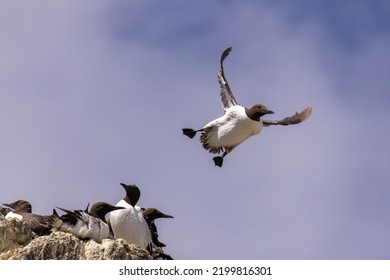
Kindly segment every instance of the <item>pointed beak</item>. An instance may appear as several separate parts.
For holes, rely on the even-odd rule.
[[[118,206],[114,206],[114,208],[113,206],[111,211],[120,210],[121,209],[125,209],[125,207]]]
[[[3,205],[10,208],[13,208],[10,204],[6,203],[3,204]]]
[[[269,110],[265,113],[268,114],[274,114],[274,112],[270,110]]]
[[[173,216],[165,214],[164,214],[159,217],[160,218],[175,218]]]

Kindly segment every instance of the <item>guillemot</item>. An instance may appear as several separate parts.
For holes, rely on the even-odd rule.
[[[89,212],[88,207],[84,210],[75,210],[73,211],[58,207],[60,209],[66,213],[60,217],[53,208],[52,223],[53,227],[55,230],[72,233],[81,239],[92,239],[100,243],[104,239],[109,237],[109,227],[105,219],[106,214],[112,211],[122,209],[124,207],[114,206],[105,202],[98,202],[93,204]]]
[[[189,128],[182,128],[183,134],[193,139],[197,132],[201,132],[200,140],[204,149],[214,154],[219,154],[223,152],[222,156],[217,156],[213,158],[214,162],[216,166],[222,167],[224,157],[235,149],[240,144],[252,136],[259,134],[264,126],[277,125],[288,125],[300,123],[308,118],[312,112],[312,107],[308,106],[302,111],[279,121],[277,120],[261,120],[262,116],[275,113],[262,104],[255,104],[250,108],[246,108],[240,105],[236,100],[225,77],[223,66],[223,62],[233,48],[229,47],[223,52],[220,59],[220,69],[218,73],[218,79],[220,86],[220,95],[222,104],[225,114],[221,117],[207,123],[203,128],[196,130]]]
[[[143,213],[145,221],[146,221],[149,227],[152,240],[152,243],[156,246],[162,248],[162,247],[166,247],[166,245],[158,240],[158,234],[157,227],[155,224],[155,219],[160,218],[173,218],[173,216],[165,214],[155,208],[145,208],[147,209],[142,208]],[[173,258],[169,255],[159,250],[157,252],[153,252],[152,255],[153,259],[158,260],[158,259],[165,260],[173,260]]]
[[[32,208],[31,203],[25,200],[19,200],[12,203],[7,203],[2,205],[12,208],[12,210],[7,213],[4,218],[8,219],[13,218],[25,221],[32,231],[39,236],[51,234],[51,226],[49,216],[44,216],[32,213]]]
[[[125,240],[129,243],[139,245],[141,248],[146,249],[152,254],[152,240],[149,227],[144,217],[141,207],[136,205],[140,197],[140,189],[135,185],[128,185],[121,182],[121,186],[125,189],[126,194],[123,199],[119,201],[116,205],[125,208],[123,209],[110,212],[110,223],[115,239],[121,238]]]
[[[173,216],[166,214],[162,213],[162,212],[155,208],[145,208],[147,209],[143,209],[143,216],[149,227],[152,240],[153,244],[154,244],[158,247],[165,247],[166,245],[158,240],[158,233],[157,228],[154,221],[159,218],[174,218]]]

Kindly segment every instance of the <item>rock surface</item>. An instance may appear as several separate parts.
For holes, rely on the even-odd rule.
[[[114,240],[108,239],[104,239],[101,244],[92,240],[84,241],[70,233],[54,232],[49,235],[37,237],[31,230],[24,221],[13,219],[7,220],[0,217],[0,260],[46,260],[50,259],[59,260],[139,260],[147,260],[152,258],[148,252],[133,244],[128,244],[125,240],[121,239]]]

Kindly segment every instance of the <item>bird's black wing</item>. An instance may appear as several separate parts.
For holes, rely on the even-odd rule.
[[[218,81],[220,85],[220,94],[222,105],[225,111],[229,108],[233,106],[238,105],[238,103],[235,98],[224,75],[223,63],[224,59],[228,56],[232,49],[231,47],[224,50],[224,51],[221,56],[220,63],[220,69],[218,73]]]
[[[158,233],[157,228],[154,222],[155,221],[151,221],[149,226],[152,239],[153,244],[154,244],[158,247],[165,247],[166,245],[158,240]]]
[[[77,221],[82,219],[82,215],[81,214],[82,210],[77,210],[73,211],[58,207],[56,208],[60,209],[66,213],[66,214],[63,215],[59,217],[60,220],[65,223],[69,224],[73,226],[76,225]]]
[[[264,126],[277,125],[284,125],[284,126],[293,124],[297,124],[304,121],[309,118],[311,114],[313,109],[311,106],[307,106],[303,111],[299,112],[297,112],[293,115],[289,117],[287,117],[281,120],[263,120],[263,124]]]
[[[24,213],[22,214],[23,218],[23,221],[24,219],[32,231],[36,233],[39,236],[45,235],[49,235],[51,233],[51,229],[52,227],[50,221],[47,216],[43,216],[35,214],[29,213]]]

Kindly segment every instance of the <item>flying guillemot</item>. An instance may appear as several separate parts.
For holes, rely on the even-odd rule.
[[[25,200],[17,200],[16,202],[10,203],[3,204],[3,205],[11,208],[12,210],[8,212],[5,216],[6,220],[7,219],[13,218],[25,221],[32,231],[39,236],[51,234],[51,226],[49,216],[44,216],[32,213],[32,208],[31,203]]]
[[[96,202],[92,206],[89,212],[88,207],[84,210],[75,210],[73,211],[58,207],[60,209],[66,213],[60,217],[54,209],[53,210],[52,221],[53,229],[60,231],[73,233],[73,234],[81,239],[92,239],[100,243],[104,239],[109,237],[110,230],[105,218],[106,214],[112,211],[123,209],[123,207],[118,206],[114,206],[105,202]]]
[[[236,100],[225,77],[223,66],[223,62],[233,48],[229,47],[222,53],[220,61],[220,69],[218,73],[218,79],[220,86],[220,95],[222,104],[225,114],[221,117],[211,121],[202,128],[197,130],[190,128],[186,128],[182,129],[183,133],[190,138],[193,138],[197,132],[201,132],[200,140],[204,149],[214,154],[219,154],[223,152],[222,156],[217,156],[213,158],[214,162],[216,166],[222,167],[224,157],[235,149],[240,144],[252,136],[259,134],[264,126],[277,125],[288,125],[300,123],[308,118],[312,112],[312,107],[308,106],[301,112],[296,112],[293,116],[287,117],[281,120],[262,120],[261,117],[268,114],[273,114],[274,112],[268,109],[265,105],[259,104],[255,104],[250,108],[246,108],[240,105]]]

